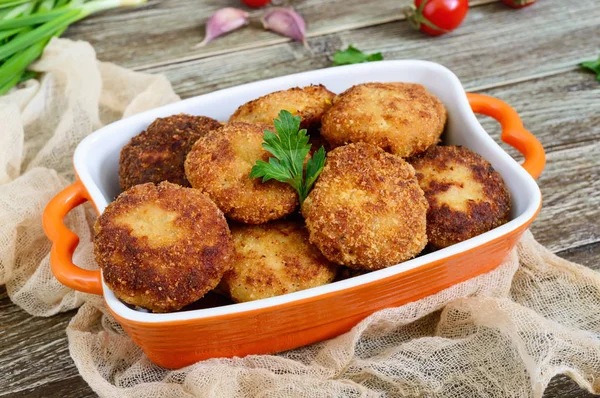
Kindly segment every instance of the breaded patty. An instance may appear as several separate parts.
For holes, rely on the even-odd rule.
[[[238,122],[227,124],[220,129],[209,133],[197,141],[188,155],[185,165],[186,175],[192,186],[206,193],[229,218],[236,221],[253,224],[258,224],[284,217],[297,209],[298,201],[296,192],[290,185],[273,180],[264,183],[258,178],[250,178],[249,174],[257,160],[267,161],[271,154],[262,148],[264,129],[273,129],[267,125],[258,125]]]
[[[427,202],[415,176],[414,169],[400,157],[388,153],[377,147],[362,142],[333,149],[328,155],[325,166],[313,189],[301,208],[310,234],[310,239],[330,261],[356,269],[373,270],[391,266],[420,254],[427,242],[426,231]]]
[[[309,243],[308,233],[301,222],[277,221],[260,225],[232,225],[231,230],[236,254],[232,270],[226,273],[220,286],[236,302],[244,302],[286,294],[322,285],[331,282],[336,274],[337,266],[325,259],[318,249]]]
[[[271,93],[249,102],[239,107],[230,118],[229,121],[256,123],[263,123],[273,125],[273,121],[278,115],[281,110],[287,110],[295,116],[301,116],[301,128],[308,128],[320,125],[321,119],[324,113],[331,107],[335,94],[326,89],[323,85],[313,85],[302,88],[298,87]]]
[[[158,183],[162,181],[167,181],[184,186],[190,186],[185,176],[184,169],[185,158],[195,141],[209,131],[219,128],[221,124],[216,120],[202,116],[194,116],[183,114],[180,114],[157,119],[144,131],[131,139],[129,143],[122,148],[120,156],[119,169],[119,180],[121,188],[124,191],[135,185],[149,182]]]
[[[431,148],[420,156],[410,160],[416,171],[419,182],[429,203],[429,209],[427,215],[427,229],[430,248],[440,249],[465,240],[483,233],[507,222],[509,218],[511,200],[509,193],[500,174],[495,171],[490,163],[474,152],[464,147],[450,146],[438,146]]]
[[[404,83],[367,83],[353,86],[335,98],[333,107],[325,114],[322,120],[321,135],[334,147],[356,142],[365,142],[379,147],[390,153],[403,157],[408,157],[423,152],[431,145],[437,143],[443,131],[447,116],[446,110],[442,102],[420,84]]]
[[[223,214],[211,200],[199,191],[162,181],[158,186],[151,183],[137,185],[118,196],[116,200],[108,205],[95,224],[95,258],[102,269],[105,282],[119,298],[127,303],[158,312],[175,311],[201,298],[219,283],[224,273],[231,268],[233,255],[233,244],[228,226]]]

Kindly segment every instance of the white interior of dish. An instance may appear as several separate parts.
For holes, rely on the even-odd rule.
[[[512,195],[511,221],[504,225],[479,236],[452,246],[388,268],[323,286],[281,296],[245,303],[213,308],[163,314],[155,314],[133,310],[118,300],[108,286],[103,282],[104,295],[108,304],[118,315],[134,321],[153,322],[194,319],[241,312],[282,304],[309,297],[341,290],[391,276],[470,249],[515,230],[534,215],[541,201],[541,194],[533,178],[500,147],[494,141],[481,126],[472,112],[460,81],[450,70],[438,64],[425,61],[406,60],[402,61],[385,61],[338,67],[280,77],[222,90],[185,100],[135,115],[102,128],[84,139],[77,148],[74,155],[75,169],[100,212],[120,193],[118,178],[118,166],[120,150],[131,138],[139,133],[157,118],[182,113],[207,116],[224,121],[243,103],[274,91],[313,84],[323,84],[331,91],[339,93],[356,84],[367,82],[393,82],[397,81],[420,83],[442,100],[448,111],[449,117],[445,137],[445,144],[462,145],[475,151],[488,160],[503,177]]]

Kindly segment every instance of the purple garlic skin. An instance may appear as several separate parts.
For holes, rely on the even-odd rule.
[[[291,8],[274,8],[267,11],[262,18],[263,27],[268,30],[270,30],[300,42],[307,46],[305,35],[306,35],[306,24],[301,16]]]
[[[204,40],[195,47],[201,47],[207,44],[216,38],[239,28],[247,24],[248,24],[248,14],[246,11],[234,8],[228,7],[219,10],[209,18],[206,24],[206,32]]]

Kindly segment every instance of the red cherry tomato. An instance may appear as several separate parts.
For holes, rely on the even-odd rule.
[[[241,0],[245,5],[256,8],[264,6],[270,3],[271,0]]]
[[[414,7],[410,7],[410,10],[406,9],[407,18],[412,25],[423,32],[435,36],[447,33],[457,28],[463,21],[468,11],[468,0],[414,0]]]
[[[533,4],[537,0],[502,0],[503,2],[513,8],[521,8],[529,6]]]

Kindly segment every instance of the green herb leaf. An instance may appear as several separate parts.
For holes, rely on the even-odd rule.
[[[300,129],[301,118],[293,115],[286,110],[282,110],[274,121],[276,133],[268,130],[264,131],[262,147],[275,156],[267,162],[261,160],[257,161],[250,173],[249,178],[262,178],[262,183],[273,179],[290,184],[298,193],[301,206],[324,166],[326,154],[323,146],[308,160],[306,168],[306,181],[304,177],[304,161],[310,150],[309,137],[305,129]]]
[[[336,66],[369,62],[378,61],[383,60],[383,56],[380,52],[378,53],[366,54],[351,45],[347,49],[343,51],[339,50],[334,54],[333,59],[333,66]]]
[[[319,150],[312,155],[311,159],[308,160],[306,168],[306,187],[309,192],[316,180],[319,176],[324,166],[326,156],[324,147],[322,146]]]
[[[600,56],[597,60],[584,62],[580,64],[581,67],[589,70],[597,74],[596,78],[600,83]]]
[[[268,163],[261,160],[257,161],[253,167],[250,174],[250,178],[258,178],[262,177],[262,182],[265,182],[274,179],[281,182],[290,183],[294,181],[288,169],[282,165],[278,160],[274,158],[270,158]]]

